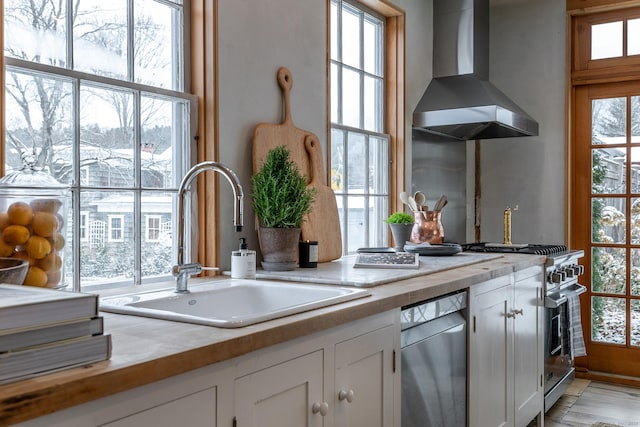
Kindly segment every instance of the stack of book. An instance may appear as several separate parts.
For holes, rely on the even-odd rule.
[[[102,317],[98,316],[98,295],[61,291],[44,288],[0,284],[0,384],[19,380],[65,368],[74,367],[109,359],[111,355],[111,335],[104,334]]]

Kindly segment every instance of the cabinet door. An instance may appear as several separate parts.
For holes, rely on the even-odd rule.
[[[216,427],[216,388],[214,387],[172,401],[104,425],[106,427],[138,427],[143,426],[166,427],[184,426],[195,427]]]
[[[470,310],[471,314],[469,361],[469,426],[486,427],[513,426],[513,363],[511,363],[513,339],[513,321],[507,315],[511,310],[513,299],[513,285],[510,284],[481,294],[475,294],[471,288]]]
[[[318,427],[323,426],[323,419],[328,411],[328,404],[323,401],[323,351],[319,350],[314,352],[250,374],[236,379],[234,399],[235,405],[235,416],[238,426],[245,427]]]
[[[390,326],[340,343],[335,346],[335,389],[333,395],[333,406],[335,410],[335,426],[340,427],[389,427],[394,425],[394,350],[394,328]]]
[[[514,384],[515,410],[516,425],[525,425],[543,410],[544,391],[542,387],[543,351],[543,325],[542,282],[542,268],[537,268],[538,274],[526,278],[515,282],[515,294],[514,309],[517,314],[514,319],[514,369],[515,373]]]

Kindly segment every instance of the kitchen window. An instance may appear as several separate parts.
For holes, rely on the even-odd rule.
[[[387,18],[355,2],[332,0],[330,7],[330,49],[331,53],[330,66],[330,110],[331,122],[330,175],[331,185],[336,195],[341,222],[343,241],[343,254],[352,253],[361,246],[388,246],[388,231],[383,221],[388,216],[390,208],[391,185],[392,137],[388,132],[387,69]]]
[[[169,238],[154,245],[143,245],[144,229],[148,236],[158,237],[161,221],[154,222],[152,232],[142,212],[161,215],[175,236],[175,200],[179,181],[190,164],[191,142],[195,133],[196,97],[185,92],[187,69],[190,5],[182,0],[64,0],[56,3],[43,0],[4,0],[4,104],[5,124],[4,173],[21,168],[21,154],[32,153],[38,157],[38,165],[71,190],[72,200],[66,222],[65,283],[87,290],[142,283],[145,277],[170,277],[176,249]]]

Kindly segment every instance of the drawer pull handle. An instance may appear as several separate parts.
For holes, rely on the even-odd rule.
[[[319,413],[323,417],[327,415],[328,413],[329,408],[328,403],[324,402],[319,403],[317,402],[312,405],[312,412],[313,414],[317,414]]]
[[[340,401],[344,401],[345,400],[349,403],[353,402],[354,395],[354,391],[352,390],[344,391],[346,390],[340,390],[338,394],[338,397]]]

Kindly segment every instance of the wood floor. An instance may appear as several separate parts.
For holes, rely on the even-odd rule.
[[[545,427],[640,427],[640,389],[636,388],[580,379],[576,379],[565,394],[549,411],[545,417]]]

